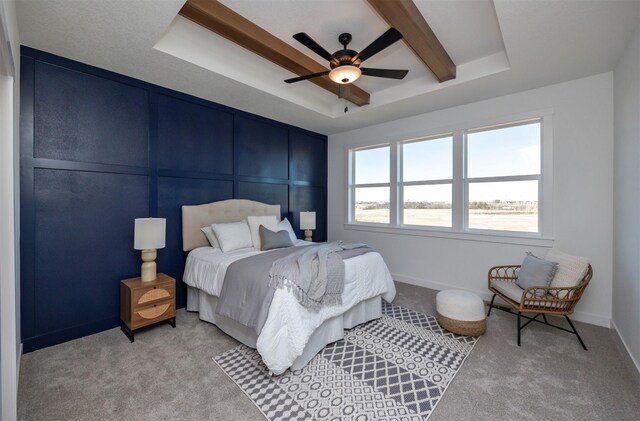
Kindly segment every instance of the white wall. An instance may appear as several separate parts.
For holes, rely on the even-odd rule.
[[[416,133],[431,134],[443,127],[499,119],[513,115],[548,109],[553,110],[553,218],[555,246],[571,254],[589,256],[592,260],[595,275],[576,309],[575,319],[609,327],[611,317],[612,275],[613,127],[613,73],[609,73],[438,111],[329,136],[328,183],[329,240],[365,241],[381,252],[396,280],[438,289],[453,287],[470,290],[488,296],[486,274],[491,266],[501,264],[518,264],[523,260],[525,252],[530,250],[539,255],[546,253],[545,247],[372,232],[345,229],[346,216],[347,148],[415,137]]]
[[[640,25],[615,69],[614,76],[614,173],[613,288],[613,319],[614,325],[640,371],[640,191]]]
[[[15,264],[15,315],[16,337],[16,350],[20,359],[22,349],[21,340],[20,317],[20,209],[20,133],[19,129],[20,125],[20,46],[15,5],[15,0],[4,0],[11,16],[8,22],[10,41],[15,69],[13,88],[13,172],[14,193],[13,195],[14,201],[14,240],[15,254],[14,258]]]
[[[0,75],[0,245],[1,252],[0,259],[0,398],[1,405],[0,412],[2,420],[12,420],[17,418],[17,394],[19,363],[21,353],[19,306],[19,229],[19,181],[19,59],[20,49],[15,8],[15,2],[10,0],[0,2],[0,10],[4,31],[0,36],[3,45],[2,68]],[[11,57],[13,61],[13,69],[6,65],[9,60],[7,48],[11,49]]]

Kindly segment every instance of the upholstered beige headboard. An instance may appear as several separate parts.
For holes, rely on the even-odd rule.
[[[280,210],[280,205],[271,205],[249,200],[239,199],[232,199],[200,205],[186,205],[182,206],[183,250],[189,251],[199,247],[210,245],[200,228],[216,223],[225,223],[242,221],[248,216],[260,216],[273,215],[280,219],[281,215]]]

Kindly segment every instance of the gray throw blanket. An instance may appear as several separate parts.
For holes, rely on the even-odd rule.
[[[231,319],[252,329],[259,335],[266,321],[275,290],[270,284],[271,280],[270,272],[276,262],[288,256],[318,245],[309,245],[275,250],[241,259],[231,264],[227,270],[217,306],[216,313]],[[345,259],[369,252],[374,250],[363,244],[342,244],[340,250],[336,253],[340,259]],[[344,284],[344,276],[339,281],[341,295]],[[337,271],[344,273],[344,266]],[[318,287],[313,289],[318,292]],[[336,283],[335,288],[339,287]],[[329,290],[334,291],[333,287]]]
[[[224,316],[252,329],[259,335],[266,321],[275,290],[269,286],[269,272],[274,262],[290,253],[294,247],[269,251],[241,259],[234,262],[227,268],[216,311],[217,314]]]
[[[345,267],[342,259],[372,251],[366,244],[345,244],[334,242],[303,247],[274,262],[269,273],[271,287],[289,290],[303,307],[316,311],[323,307],[342,304],[342,294],[344,287],[344,277]],[[341,255],[346,251],[347,257]]]

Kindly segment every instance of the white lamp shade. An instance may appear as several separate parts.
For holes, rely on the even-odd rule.
[[[139,250],[160,249],[165,247],[165,237],[166,219],[162,218],[135,218],[134,245],[134,249]]]
[[[316,212],[300,212],[300,229],[305,230],[315,230],[316,228]]]

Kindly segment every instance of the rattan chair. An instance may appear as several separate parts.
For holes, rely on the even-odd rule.
[[[515,282],[521,265],[491,267],[488,273],[488,288],[493,294],[487,315],[488,318],[494,305],[494,301],[497,295],[513,309],[508,308],[494,307],[517,315],[517,345],[521,345],[521,330],[533,321],[547,325],[576,335],[585,351],[587,348],[568,316],[573,313],[575,306],[580,299],[592,277],[593,271],[590,264],[584,277],[575,287],[529,287],[521,293],[521,298],[516,300],[517,294],[513,293],[508,296],[505,292],[505,287],[501,288],[502,292],[495,288],[493,281],[502,281],[504,286],[513,288],[515,293]],[[564,316],[572,330],[549,323],[545,315],[553,315]],[[525,324],[521,326],[521,318],[529,319]],[[536,313],[532,318],[523,314],[523,313]],[[536,319],[542,315],[543,321]]]

